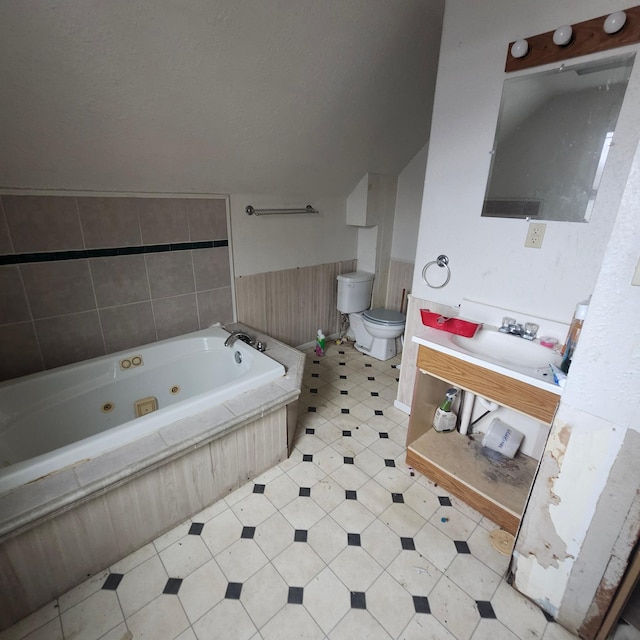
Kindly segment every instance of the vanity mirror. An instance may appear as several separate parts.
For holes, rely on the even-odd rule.
[[[635,54],[627,54],[569,66],[562,65],[559,69],[505,79],[489,178],[482,212],[484,216],[585,222],[589,219],[628,82]]]

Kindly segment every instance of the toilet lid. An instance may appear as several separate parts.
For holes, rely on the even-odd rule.
[[[389,326],[396,326],[405,324],[406,318],[405,314],[395,311],[382,308],[375,308],[363,312],[363,318],[375,324],[379,324]]]

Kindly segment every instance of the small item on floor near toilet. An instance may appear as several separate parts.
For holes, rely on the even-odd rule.
[[[433,420],[433,428],[439,432],[449,432],[455,430],[457,416],[453,411],[453,404],[459,390],[454,387],[450,387],[446,393],[445,398],[435,412]]]
[[[514,458],[523,439],[524,435],[512,427],[503,422],[498,418],[493,418],[487,431],[482,440],[482,446],[497,452],[509,458]]]
[[[320,328],[317,332],[315,352],[318,356],[324,356],[326,349],[326,339],[321,329]]]
[[[497,529],[490,532],[489,536],[491,544],[500,554],[507,556],[511,556],[515,542],[515,539],[513,535],[501,529]]]

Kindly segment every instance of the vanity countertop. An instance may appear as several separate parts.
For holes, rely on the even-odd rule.
[[[473,353],[454,341],[454,335],[445,331],[423,327],[412,337],[412,341],[416,343],[434,350],[520,381],[560,396],[562,392],[561,388],[553,382],[553,377],[548,367],[536,368],[520,367],[495,360],[485,355],[481,356]],[[483,331],[497,331],[497,327],[485,325],[478,334]],[[504,340],[522,340],[522,338],[504,335]],[[474,337],[461,339],[457,335],[458,343],[466,340],[473,341]]]

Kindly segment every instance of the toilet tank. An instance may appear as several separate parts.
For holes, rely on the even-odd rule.
[[[372,294],[374,274],[362,271],[357,271],[352,273],[342,274],[337,276],[338,283],[337,304],[337,309],[342,313],[348,313],[364,311],[369,308]]]

